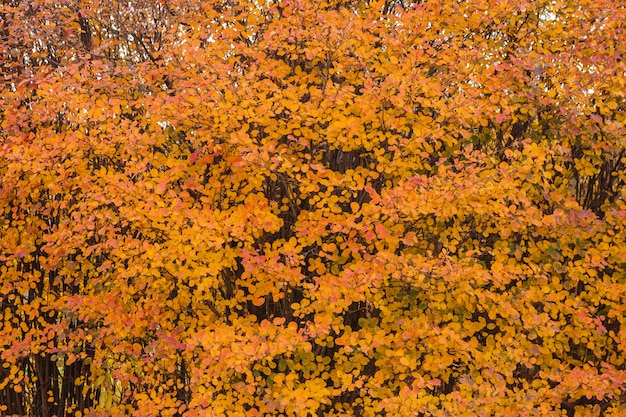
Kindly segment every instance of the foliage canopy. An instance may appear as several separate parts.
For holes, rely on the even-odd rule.
[[[626,6],[619,0],[456,1],[310,1],[84,0],[3,1],[0,12],[0,413],[32,416],[325,416],[624,415],[626,411],[626,225],[625,84]]]

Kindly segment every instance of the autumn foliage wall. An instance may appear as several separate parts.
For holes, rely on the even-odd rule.
[[[625,7],[619,0],[455,1],[200,1],[3,0],[0,15],[0,414],[35,416],[475,416],[622,416],[626,414],[626,270]]]

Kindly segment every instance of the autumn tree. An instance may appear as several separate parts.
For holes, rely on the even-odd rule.
[[[185,0],[106,2],[76,0],[30,2],[5,0],[0,11],[1,60],[0,121],[0,302],[0,409],[3,414],[34,416],[243,416],[516,415],[617,416],[626,413],[625,331],[626,242],[625,66],[622,55],[626,9],[619,0],[506,2],[302,1],[261,2]]]

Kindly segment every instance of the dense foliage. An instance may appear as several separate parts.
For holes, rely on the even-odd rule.
[[[622,416],[626,414],[626,123],[625,4],[620,0],[337,1],[61,0],[2,0],[0,18],[0,414],[35,416],[429,416]]]

